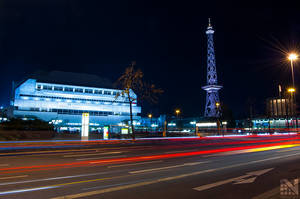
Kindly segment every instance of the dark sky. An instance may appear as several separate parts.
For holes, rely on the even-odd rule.
[[[184,116],[195,116],[204,115],[205,93],[201,88],[206,82],[206,36],[207,18],[211,16],[213,26],[216,32],[214,36],[219,83],[224,86],[220,93],[221,102],[233,110],[236,116],[241,116],[246,113],[247,101],[253,101],[258,113],[263,111],[264,98],[277,95],[277,84],[287,85],[292,81],[288,63],[283,53],[295,49],[300,49],[300,13],[298,8],[250,8],[234,7],[227,1],[226,5],[217,4],[213,5],[205,4],[201,1],[146,1],[130,1],[122,0],[116,1],[42,0],[0,0],[0,66],[1,70],[0,87],[0,104],[8,104],[12,80],[19,80],[37,70],[51,71],[58,70],[70,72],[89,73],[109,78],[113,81],[117,79],[132,60],[136,60],[137,66],[144,72],[146,80],[151,82],[162,88],[165,92],[160,98],[160,104],[143,107],[144,114],[150,111],[157,113],[172,113],[175,107],[181,108]],[[300,62],[296,67],[295,80],[300,83]]]

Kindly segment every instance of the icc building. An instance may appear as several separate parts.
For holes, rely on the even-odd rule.
[[[123,96],[116,97],[117,93],[122,91],[114,88],[112,84],[106,79],[102,79],[94,75],[72,73],[64,72],[55,71],[41,75],[30,77],[19,83],[13,86],[13,93],[11,101],[11,116],[16,118],[29,119],[37,118],[54,124],[60,130],[80,130],[82,117],[82,113],[89,113],[90,127],[95,130],[101,129],[104,125],[117,125],[124,121],[129,120],[130,110],[128,100]],[[137,105],[137,101],[134,101],[132,109],[133,113],[133,117],[136,121],[140,119],[141,107]],[[132,92],[132,97],[137,95]]]

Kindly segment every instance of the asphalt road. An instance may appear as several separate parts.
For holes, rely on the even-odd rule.
[[[178,139],[138,144],[102,145],[94,145],[73,149],[58,149],[26,151],[11,151],[0,154],[0,198],[35,199],[53,198],[57,199],[68,198],[95,198],[124,199],[159,198],[163,199],[176,198],[253,198],[257,199],[272,198],[298,198],[292,195],[297,194],[297,184],[293,184],[300,175],[300,136],[268,136],[266,137],[225,138],[197,139]]]

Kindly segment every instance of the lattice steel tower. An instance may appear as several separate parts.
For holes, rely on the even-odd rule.
[[[206,103],[204,116],[207,117],[220,117],[219,95],[218,92],[222,87],[223,86],[217,85],[217,79],[216,62],[215,57],[214,46],[213,37],[214,31],[212,27],[210,19],[209,18],[209,22],[206,33],[207,35],[207,42],[208,46],[207,51],[207,85],[202,87],[207,93],[206,98]]]

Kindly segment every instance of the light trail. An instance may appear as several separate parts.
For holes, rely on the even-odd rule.
[[[275,142],[291,140],[299,140],[300,138],[299,136],[291,136],[293,137],[275,139],[257,140],[240,141],[236,141],[226,140],[226,138],[222,138],[221,142],[205,143],[199,143],[193,144],[187,143],[183,143],[180,145],[168,146],[150,147],[146,147],[148,148],[152,148],[153,150],[166,149],[172,149],[188,147],[206,146],[219,145],[229,145],[248,144],[252,144],[266,142]],[[167,139],[166,141],[171,142],[171,143],[181,141],[179,142],[186,141],[200,140],[204,142],[206,141],[204,140],[213,140],[217,139],[211,137],[209,138],[187,138],[189,139],[183,138],[178,139],[176,138],[171,140]],[[22,152],[18,153],[11,153],[13,154],[8,153],[4,154],[0,154],[0,156],[4,156],[23,155],[32,155],[36,153],[37,152]],[[136,148],[135,148],[131,146],[129,149],[144,150],[145,147],[136,146]],[[114,148],[106,148],[109,149],[120,149],[123,147],[116,147]],[[49,152],[45,151],[47,152],[40,152],[43,154],[49,154]],[[83,150],[97,150],[95,149],[80,149]],[[59,151],[63,152],[63,150],[56,150]],[[48,148],[45,146],[41,148]],[[18,147],[14,149],[14,150],[18,149]],[[54,154],[57,151],[53,151]],[[251,136],[254,137],[256,136]],[[71,146],[74,147],[76,146]]]
[[[175,176],[168,177],[156,179],[153,179],[139,183],[134,183],[129,185],[117,186],[116,187],[117,183],[114,187],[106,189],[101,189],[96,191],[92,191],[75,194],[56,197],[55,197],[51,199],[56,199],[75,198],[86,197],[114,191],[124,190],[125,189],[137,187],[154,184],[166,181],[175,180],[187,177],[189,177],[205,173],[209,173],[230,168],[240,167],[240,166],[263,162],[273,160],[291,157],[294,156],[298,156],[300,153],[295,153],[297,154],[291,154],[282,156],[278,156],[265,159],[257,160],[249,162],[244,163],[240,163],[233,165],[223,167],[214,169],[203,170],[190,173],[182,174]],[[119,178],[129,177],[130,175],[122,175],[124,176],[119,176],[103,178],[94,179],[81,181],[77,181],[68,183],[57,184],[48,186],[39,187],[26,189],[14,190],[2,192],[0,192],[0,195],[5,195],[26,192],[31,191],[35,191],[54,188],[58,188],[63,186],[79,184],[84,183],[102,181],[114,179]],[[136,174],[131,174],[131,175],[135,175]]]
[[[103,194],[103,193],[107,193],[117,191],[144,186],[168,181],[181,179],[184,178],[202,174],[207,173],[212,173],[218,171],[242,166],[247,165],[249,165],[262,162],[279,159],[286,158],[299,155],[300,153],[296,153],[298,154],[291,154],[283,156],[269,158],[258,160],[248,162],[244,163],[240,163],[232,165],[219,168],[203,170],[190,173],[187,173],[169,177],[165,177],[156,179],[151,179],[147,181],[135,183],[127,185],[115,186],[110,188],[102,189],[74,194],[55,197],[51,198],[54,199],[72,199],[86,197]]]
[[[0,183],[0,186],[11,185],[21,184],[37,182],[48,181],[52,181],[64,179],[77,178],[93,176],[107,174],[116,173],[116,171],[110,171],[108,172],[102,172],[94,173],[84,174],[68,176],[62,176],[58,177],[46,178],[42,179],[28,180],[13,182],[8,182]],[[26,177],[28,176],[23,176]]]
[[[101,159],[107,159],[112,158],[110,159],[115,158],[128,157],[125,155],[119,155],[117,156],[113,156],[101,157]],[[75,159],[79,161],[88,160],[92,160],[99,159],[99,157],[91,157],[89,158],[85,158]]]
[[[164,162],[161,160],[157,160],[155,161],[141,162],[138,163],[126,164],[117,165],[107,166],[107,168],[112,168],[125,167],[130,166],[141,165],[150,164]]]
[[[32,188],[26,189],[14,190],[2,192],[0,192],[0,195],[4,195],[13,194],[26,192],[35,191],[48,189],[52,188],[56,188],[56,186],[46,186],[44,187]]]
[[[15,144],[34,143],[89,143],[93,142],[98,143],[98,142],[109,143],[116,142],[114,143],[121,142],[127,142],[131,143],[133,139],[111,139],[107,140],[99,139],[91,139],[89,140],[46,140],[26,141],[0,141],[0,144]],[[227,134],[223,136],[226,137],[258,137],[256,136],[263,137],[277,136],[292,135],[297,135],[297,133],[296,132],[284,133],[277,133],[271,134],[267,132],[263,133],[261,133],[253,134],[249,133],[245,134]],[[197,136],[188,136],[184,137],[180,136],[182,137],[163,137],[143,138],[136,138],[136,140],[166,140],[183,139],[187,139],[200,138]],[[201,139],[209,138],[215,136],[207,136],[205,137],[201,137]],[[284,130],[291,130],[289,129],[281,129]],[[217,136],[220,137],[224,137],[222,136]]]
[[[15,179],[16,178],[24,178],[29,176],[27,175],[23,175],[19,176],[12,176],[4,177],[0,177],[0,180]]]
[[[79,147],[93,145],[103,144],[107,145],[112,144],[130,143],[134,142],[130,139],[121,139],[123,140],[115,139],[108,140],[89,140],[85,141],[77,140],[56,140],[34,141],[1,141],[2,146],[0,146],[0,150],[24,149],[49,148],[50,147],[54,148],[65,147]],[[249,137],[249,138],[253,137],[265,137],[284,136],[288,135],[289,136],[293,136],[297,137],[298,133],[279,133],[273,134],[265,133],[263,134],[258,134],[252,135],[254,134],[238,135],[234,134],[230,135],[225,135],[201,137],[192,136],[190,137],[170,137],[148,138],[137,138],[135,143],[146,143],[157,140],[170,141],[185,141],[202,140],[219,138],[224,139],[228,138]],[[13,145],[5,145],[7,144],[15,144]]]
[[[141,170],[131,171],[128,173],[133,174],[142,173],[151,172],[164,170],[176,168],[188,166],[193,166],[206,163],[211,163],[208,161],[204,161],[200,162],[194,162],[184,163],[179,165],[175,165],[162,167],[147,169]]]
[[[299,144],[286,144],[288,145],[283,145],[275,146],[265,147],[254,149],[247,150],[250,152],[257,152],[264,151],[273,150],[285,148],[289,148],[293,147],[300,146]]]
[[[235,151],[249,149],[253,149],[257,148],[277,146],[284,145],[292,145],[299,144],[300,142],[290,141],[291,142],[277,143],[265,144],[245,146],[234,147],[222,148],[218,149],[206,150],[190,152],[179,153],[167,154],[163,154],[143,156],[126,157],[122,158],[102,159],[90,161],[84,161],[64,163],[57,164],[43,165],[38,165],[18,167],[4,168],[0,168],[0,174],[8,173],[12,173],[28,171],[35,171],[55,169],[64,168],[79,167],[84,166],[88,166],[92,164],[97,164],[102,165],[119,163],[134,162],[139,162],[147,160],[154,160],[161,159],[174,158],[192,156],[218,153],[231,151]]]
[[[96,153],[81,154],[66,155],[62,156],[66,158],[67,157],[78,157],[87,156],[91,156],[104,155],[117,154],[125,152],[126,151],[113,151],[115,152],[110,152]]]

